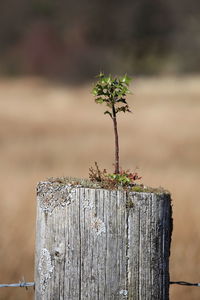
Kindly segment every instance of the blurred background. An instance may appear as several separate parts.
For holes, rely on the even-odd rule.
[[[193,282],[200,282],[200,270],[198,266],[200,262],[200,200],[197,192],[200,178],[200,50],[200,2],[193,0],[175,0],[105,1],[94,1],[8,0],[0,2],[0,161],[0,236],[1,240],[0,255],[0,283],[17,282],[24,276],[27,281],[34,281],[35,209],[36,211],[35,190],[38,181],[51,177],[67,176],[88,177],[88,169],[96,160],[100,167],[112,172],[114,157],[114,140],[112,124],[109,118],[103,115],[104,108],[95,104],[91,93],[92,83],[100,70],[109,73],[121,75],[127,73],[134,78],[131,88],[133,94],[129,96],[128,101],[133,113],[119,116],[120,153],[122,167],[133,170],[137,167],[143,183],[154,187],[162,186],[172,192],[174,225],[170,265],[171,281],[182,280]],[[200,298],[200,289],[193,287],[170,286],[170,299],[194,300]],[[33,299],[33,289],[27,290],[16,288],[0,288],[0,299]]]
[[[117,0],[103,1],[92,0],[76,1],[31,0],[27,2],[26,0],[7,0],[0,3],[1,14],[0,25],[0,71],[2,75],[40,75],[75,82],[90,80],[100,68],[106,72],[123,72],[146,75],[159,74],[172,74],[192,72],[200,72],[200,53],[199,48],[200,20],[199,16],[200,4],[198,0],[170,0],[166,1],[160,0],[144,0],[136,1],[126,0],[122,2]]]

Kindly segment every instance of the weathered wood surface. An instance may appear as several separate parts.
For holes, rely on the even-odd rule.
[[[154,299],[163,300],[169,299],[169,257],[171,233],[171,211],[170,196],[166,194],[142,193],[104,190],[75,187],[48,182],[40,182],[37,189],[37,199],[38,203],[37,214],[35,273],[36,288],[35,293],[35,299],[39,300],[44,299],[54,300],[61,299],[76,300],[80,299],[103,300],[131,299],[150,300]]]

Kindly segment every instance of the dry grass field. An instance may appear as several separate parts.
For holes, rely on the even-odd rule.
[[[50,83],[44,80],[36,78],[23,78],[19,79],[0,79],[0,233],[0,283],[17,282],[24,276],[27,281],[33,281],[34,275],[35,199],[35,189],[37,182],[53,176],[55,177],[68,175],[80,177],[88,177],[88,168],[97,160],[101,168],[112,170],[113,156],[113,131],[110,119],[103,115],[103,107],[96,105],[90,92],[90,85],[78,87],[71,87]],[[125,168],[129,168],[133,170],[138,166],[139,172],[142,176],[142,182],[151,186],[162,186],[171,191],[173,200],[174,229],[173,234],[170,266],[171,280],[183,280],[193,282],[200,282],[200,196],[198,192],[200,180],[200,77],[182,77],[180,78],[137,78],[131,87],[135,94],[129,96],[129,103],[134,113],[119,116],[119,129],[121,149],[121,165]],[[171,286],[170,290],[171,300],[200,300],[200,288],[194,287]],[[16,288],[0,288],[0,299],[13,300],[33,299],[33,289],[28,290]]]

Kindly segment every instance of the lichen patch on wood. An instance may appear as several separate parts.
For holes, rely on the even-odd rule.
[[[50,253],[49,252],[46,248],[43,248],[41,251],[38,267],[38,269],[40,276],[40,286],[41,294],[44,294],[46,290],[48,283],[49,279],[51,278],[51,274],[53,271],[54,267],[52,266]]]
[[[128,291],[126,290],[120,290],[119,293],[121,296],[124,296],[122,297],[126,299],[128,296]]]
[[[55,207],[59,206],[63,207],[70,204],[74,199],[75,194],[75,190],[73,186],[71,184],[65,185],[61,185],[57,183],[45,182],[41,182],[38,184],[37,191],[37,196],[40,202],[40,205],[43,211],[51,214],[55,208]]]
[[[91,226],[94,230],[97,236],[101,235],[101,234],[106,232],[106,229],[105,224],[102,220],[98,218],[94,218],[92,221]]]
[[[90,195],[86,195],[81,199],[81,201],[82,199],[81,204],[84,210],[85,209],[90,210],[94,210],[95,206],[95,200],[94,198],[90,199],[92,198],[88,196]]]

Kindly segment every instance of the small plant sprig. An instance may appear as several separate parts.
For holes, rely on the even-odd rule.
[[[95,102],[100,104],[105,103],[108,108],[103,114],[108,114],[111,118],[113,122],[115,139],[115,170],[114,174],[120,174],[119,163],[119,142],[117,122],[117,114],[120,112],[131,112],[128,105],[126,100],[126,96],[130,93],[129,86],[131,80],[126,74],[122,77],[111,77],[110,74],[107,78],[102,72],[97,76],[98,80],[94,88],[93,88],[92,92],[95,97]]]
[[[96,161],[95,163],[95,167],[90,167],[89,170],[89,177],[91,181],[95,182],[99,182],[105,188],[116,188],[120,186],[124,187],[126,186],[131,187],[136,185],[135,181],[141,179],[137,172],[130,172],[130,170],[125,170],[127,171],[120,169],[120,170],[118,174],[112,173],[114,174],[107,173],[107,170],[105,169],[101,171]]]
[[[119,174],[108,174],[108,177],[119,184],[124,185],[135,185],[135,181],[141,179],[137,172],[130,172],[130,170],[125,170],[121,169]]]

